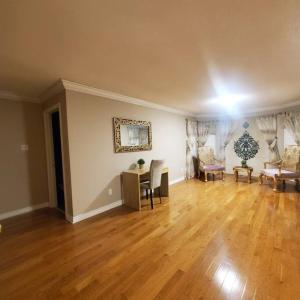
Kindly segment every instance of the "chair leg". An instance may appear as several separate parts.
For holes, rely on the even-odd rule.
[[[162,203],[161,194],[161,187],[159,187],[159,191],[160,203]]]
[[[281,181],[283,182],[283,189],[286,189],[286,181],[285,180]]]
[[[277,189],[278,183],[277,179],[274,179],[273,182],[273,191],[277,192]]]
[[[297,179],[295,180],[296,184],[296,190],[300,191],[299,190],[299,179]]]
[[[222,171],[222,181],[224,181],[224,171]]]
[[[263,174],[260,174],[259,179],[259,184],[262,185],[263,183]]]
[[[151,209],[153,209],[153,194],[152,189],[150,189],[150,193],[151,205]]]
[[[149,189],[146,189],[146,197],[147,201],[149,197],[148,190]]]
[[[207,182],[208,181],[207,176],[207,172],[205,172],[205,182]]]

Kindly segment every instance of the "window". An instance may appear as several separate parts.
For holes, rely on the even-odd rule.
[[[212,148],[214,152],[215,155],[216,153],[216,135],[212,134],[211,133],[208,137],[207,141],[205,145],[206,146],[208,146]]]
[[[285,148],[290,145],[296,145],[295,141],[293,137],[286,128],[285,130],[284,128],[284,148]]]

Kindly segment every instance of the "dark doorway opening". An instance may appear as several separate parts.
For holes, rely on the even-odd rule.
[[[54,160],[55,174],[56,200],[57,199],[56,203],[56,207],[63,212],[65,212],[65,201],[64,186],[63,169],[62,152],[61,141],[60,120],[59,111],[56,111],[51,114],[52,131],[53,145]]]

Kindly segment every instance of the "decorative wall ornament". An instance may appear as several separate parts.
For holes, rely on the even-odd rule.
[[[134,152],[141,151],[152,150],[152,129],[151,122],[119,118],[113,118],[114,136],[114,147],[116,153],[125,152]]]
[[[250,126],[248,122],[246,120],[243,124],[244,129],[246,129]]]
[[[241,162],[243,167],[247,167],[247,160],[248,160],[255,157],[259,149],[259,145],[257,141],[256,142],[252,136],[251,136],[247,130],[245,130],[243,134],[238,140],[234,142],[234,150],[238,157],[242,158],[242,162]],[[243,124],[243,126],[245,129],[249,127],[248,121]]]

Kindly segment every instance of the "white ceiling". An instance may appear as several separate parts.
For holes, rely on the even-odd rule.
[[[223,112],[224,108],[217,102],[212,103],[210,100],[224,94],[242,95],[243,99],[237,105],[240,111],[252,111],[292,105],[300,99],[300,1],[292,0],[253,0],[249,1],[227,0],[170,0],[158,1],[134,0],[80,1],[76,0],[26,1],[3,0],[0,4],[0,90],[25,97],[36,99],[50,86],[60,78],[65,79],[93,87],[145,100],[194,114],[213,114]]]

